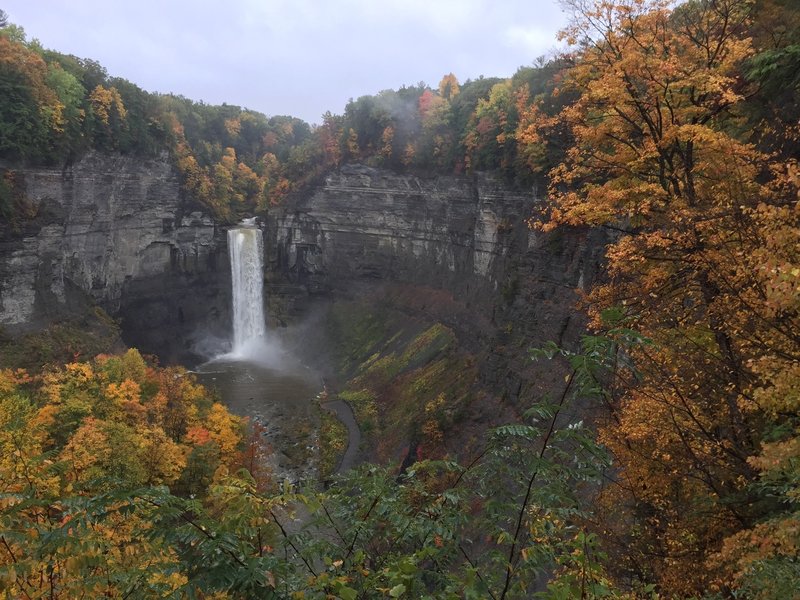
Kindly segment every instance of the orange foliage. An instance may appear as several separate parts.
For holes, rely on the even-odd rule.
[[[54,91],[48,86],[46,81],[48,71],[46,63],[40,55],[23,45],[4,36],[0,35],[0,70],[13,72],[21,76],[26,83],[39,110],[39,114],[45,124],[54,131],[61,131],[64,124],[63,111],[65,106],[59,100]]]
[[[112,475],[135,485],[173,483],[180,477],[191,447],[213,442],[219,450],[221,465],[238,465],[244,430],[241,419],[232,415],[220,404],[211,402],[205,389],[181,368],[149,368],[136,350],[130,350],[120,356],[100,356],[91,363],[72,363],[43,375],[37,394],[41,399],[41,406],[30,408],[28,436],[31,443],[58,450],[70,468],[69,481],[85,484],[103,476]],[[0,375],[0,399],[18,397],[32,381],[24,371],[1,370]]]
[[[607,226],[622,233],[608,248],[608,282],[595,288],[587,298],[594,327],[605,328],[609,308],[624,316],[624,323],[651,341],[629,351],[639,377],[617,383],[600,439],[611,450],[619,470],[618,481],[602,494],[605,533],[619,545],[620,576],[657,580],[673,594],[688,595],[712,588],[723,589],[731,582],[730,562],[710,561],[708,570],[696,568],[722,547],[724,540],[763,517],[752,486],[759,468],[796,449],[796,444],[762,445],[762,436],[798,408],[800,338],[800,218],[792,204],[797,190],[785,168],[747,140],[733,136],[739,118],[736,111],[747,91],[738,74],[753,50],[746,29],[749,4],[743,0],[688,4],[674,9],[672,1],[632,0],[625,2],[573,3],[578,9],[565,37],[584,44],[563,84],[581,95],[553,119],[535,107],[523,111],[517,140],[527,148],[527,160],[537,161],[542,143],[554,128],[565,128],[573,141],[563,162],[550,172],[551,219],[537,224],[546,231],[562,225]]]
[[[394,128],[392,126],[388,126],[383,129],[381,140],[381,148],[379,152],[379,155],[386,159],[391,158],[393,149],[392,146],[394,138],[395,132]]]

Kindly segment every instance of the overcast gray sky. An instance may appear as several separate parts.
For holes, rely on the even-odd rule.
[[[451,71],[462,81],[484,75],[506,77],[557,47],[556,32],[565,22],[556,0],[229,0],[215,3],[203,0],[0,0],[0,7],[8,13],[11,22],[24,27],[29,39],[36,38],[47,48],[99,61],[111,75],[126,78],[148,91],[180,94],[212,104],[226,102],[273,115],[290,114],[318,124],[326,110],[341,114],[348,99],[423,81],[435,87],[443,75]]]

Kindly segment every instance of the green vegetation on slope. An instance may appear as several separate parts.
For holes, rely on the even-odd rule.
[[[439,323],[429,324],[409,318],[404,314],[387,306],[375,309],[360,302],[336,302],[328,318],[329,336],[335,343],[333,354],[341,359],[338,368],[344,379],[340,382],[337,397],[351,406],[362,432],[366,449],[380,462],[391,462],[403,457],[410,439],[416,446],[417,457],[441,457],[449,453],[460,454],[468,449],[447,447],[450,434],[465,417],[475,397],[477,370],[474,357],[460,349],[452,331]]]
[[[575,524],[581,514],[576,491],[596,479],[608,461],[580,423],[563,421],[569,397],[592,394],[591,378],[576,371],[560,403],[537,405],[524,422],[499,428],[488,438],[483,452],[463,467],[452,461],[422,461],[399,477],[394,470],[368,465],[335,481],[327,491],[274,489],[262,468],[260,480],[252,476],[253,457],[264,451],[244,441],[242,423],[218,404],[183,369],[154,369],[132,350],[119,357],[102,356],[90,362],[72,363],[31,379],[24,371],[0,370],[0,590],[5,596],[62,599],[78,597],[325,598],[398,598],[527,597],[534,586],[545,584],[544,572],[559,569],[549,582],[551,598],[566,597],[583,584],[611,592],[595,554],[595,541]]]
[[[0,368],[25,369],[36,373],[46,366],[56,366],[80,359],[84,359],[105,353],[111,353],[117,347],[121,345],[118,325],[101,309],[95,308],[82,317],[55,323],[43,330],[23,335],[13,336],[7,335],[0,327]]]

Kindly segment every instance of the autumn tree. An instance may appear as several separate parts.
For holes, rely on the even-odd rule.
[[[127,127],[127,111],[118,90],[112,86],[107,88],[102,85],[98,85],[93,89],[88,98],[94,129],[93,133],[99,145],[106,150],[119,149],[121,136]]]
[[[608,247],[608,282],[595,288],[587,300],[596,328],[621,319],[652,343],[629,351],[640,375],[619,384],[609,401],[609,419],[600,432],[620,468],[620,476],[602,497],[608,508],[607,532],[620,544],[621,578],[658,582],[671,593],[687,595],[711,588],[728,589],[733,577],[725,569],[699,568],[729,535],[753,525],[776,508],[756,487],[753,461],[762,443],[793,422],[790,416],[767,412],[763,398],[777,381],[792,380],[798,354],[796,289],[788,283],[797,264],[797,219],[787,203],[796,201],[784,164],[771,162],[770,156],[738,132],[742,105],[751,90],[741,76],[745,61],[754,53],[748,33],[751,3],[745,0],[700,0],[675,7],[663,0],[596,2],[575,0],[566,38],[578,47],[564,85],[580,95],[554,119],[540,119],[542,139],[556,126],[565,129],[572,140],[563,163],[551,170],[551,212],[545,230],[563,224],[604,226],[617,232],[617,240]]]
[[[14,40],[5,35],[0,35],[0,155],[15,160],[43,160],[47,155],[46,144],[51,133],[60,130],[63,124],[62,105],[58,98],[47,84],[48,72],[47,65],[41,57],[22,43]]]
[[[419,98],[418,106],[419,116],[421,123],[421,130],[415,151],[415,158],[418,163],[424,165],[432,165],[442,169],[451,166],[453,160],[457,135],[452,125],[451,99],[457,95],[459,90],[458,82],[454,75],[450,74],[443,78],[439,85],[438,93],[431,90],[425,90]]]
[[[439,96],[448,101],[452,100],[455,96],[459,93],[460,89],[457,77],[451,72],[443,77],[438,86]]]
[[[342,159],[342,150],[341,146],[343,135],[342,119],[327,111],[323,116],[323,122],[318,131],[318,135],[325,159],[325,164],[334,167],[339,166]]]
[[[479,100],[468,125],[464,139],[465,151],[465,165],[471,169],[499,168],[509,170],[513,167],[516,153],[516,133],[519,122],[519,107],[528,105],[529,93],[525,88],[515,89],[511,80],[493,85],[488,98]]]
[[[55,143],[59,155],[71,158],[86,144],[84,137],[84,123],[86,112],[84,105],[86,91],[75,76],[62,68],[58,63],[50,63],[48,67],[47,84],[53,90],[62,106],[62,123],[56,132]]]
[[[169,489],[192,492],[207,501],[221,520],[219,495],[232,502],[234,493],[215,490],[249,488],[250,476],[230,474],[241,467],[243,423],[216,402],[185,371],[176,368],[160,369],[147,364],[136,350],[130,350],[119,356],[100,356],[90,362],[73,363],[51,370],[36,380],[22,371],[0,370],[0,587],[10,597],[74,598],[79,597],[159,597],[197,589],[194,572],[211,563],[204,561],[193,568],[187,564],[185,538],[174,534],[180,522],[196,532],[201,527],[173,507],[201,513],[206,507],[174,496]],[[195,481],[189,470],[191,457],[202,455],[214,468],[205,480]],[[229,583],[219,582],[219,589],[230,588]],[[215,489],[213,501],[208,494],[209,486]],[[270,481],[262,469],[261,482]]]

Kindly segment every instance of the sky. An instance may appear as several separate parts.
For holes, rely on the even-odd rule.
[[[325,110],[341,114],[349,99],[422,82],[435,87],[444,75],[451,72],[461,81],[482,77],[510,77],[520,66],[531,65],[537,57],[552,54],[558,47],[556,33],[567,21],[556,0],[228,0],[221,2],[195,0],[0,0],[0,6],[14,23],[24,28],[29,40],[35,38],[46,48],[100,62],[111,76],[123,77],[149,92],[173,93],[211,104],[229,103],[272,115],[292,115],[317,124]]]

